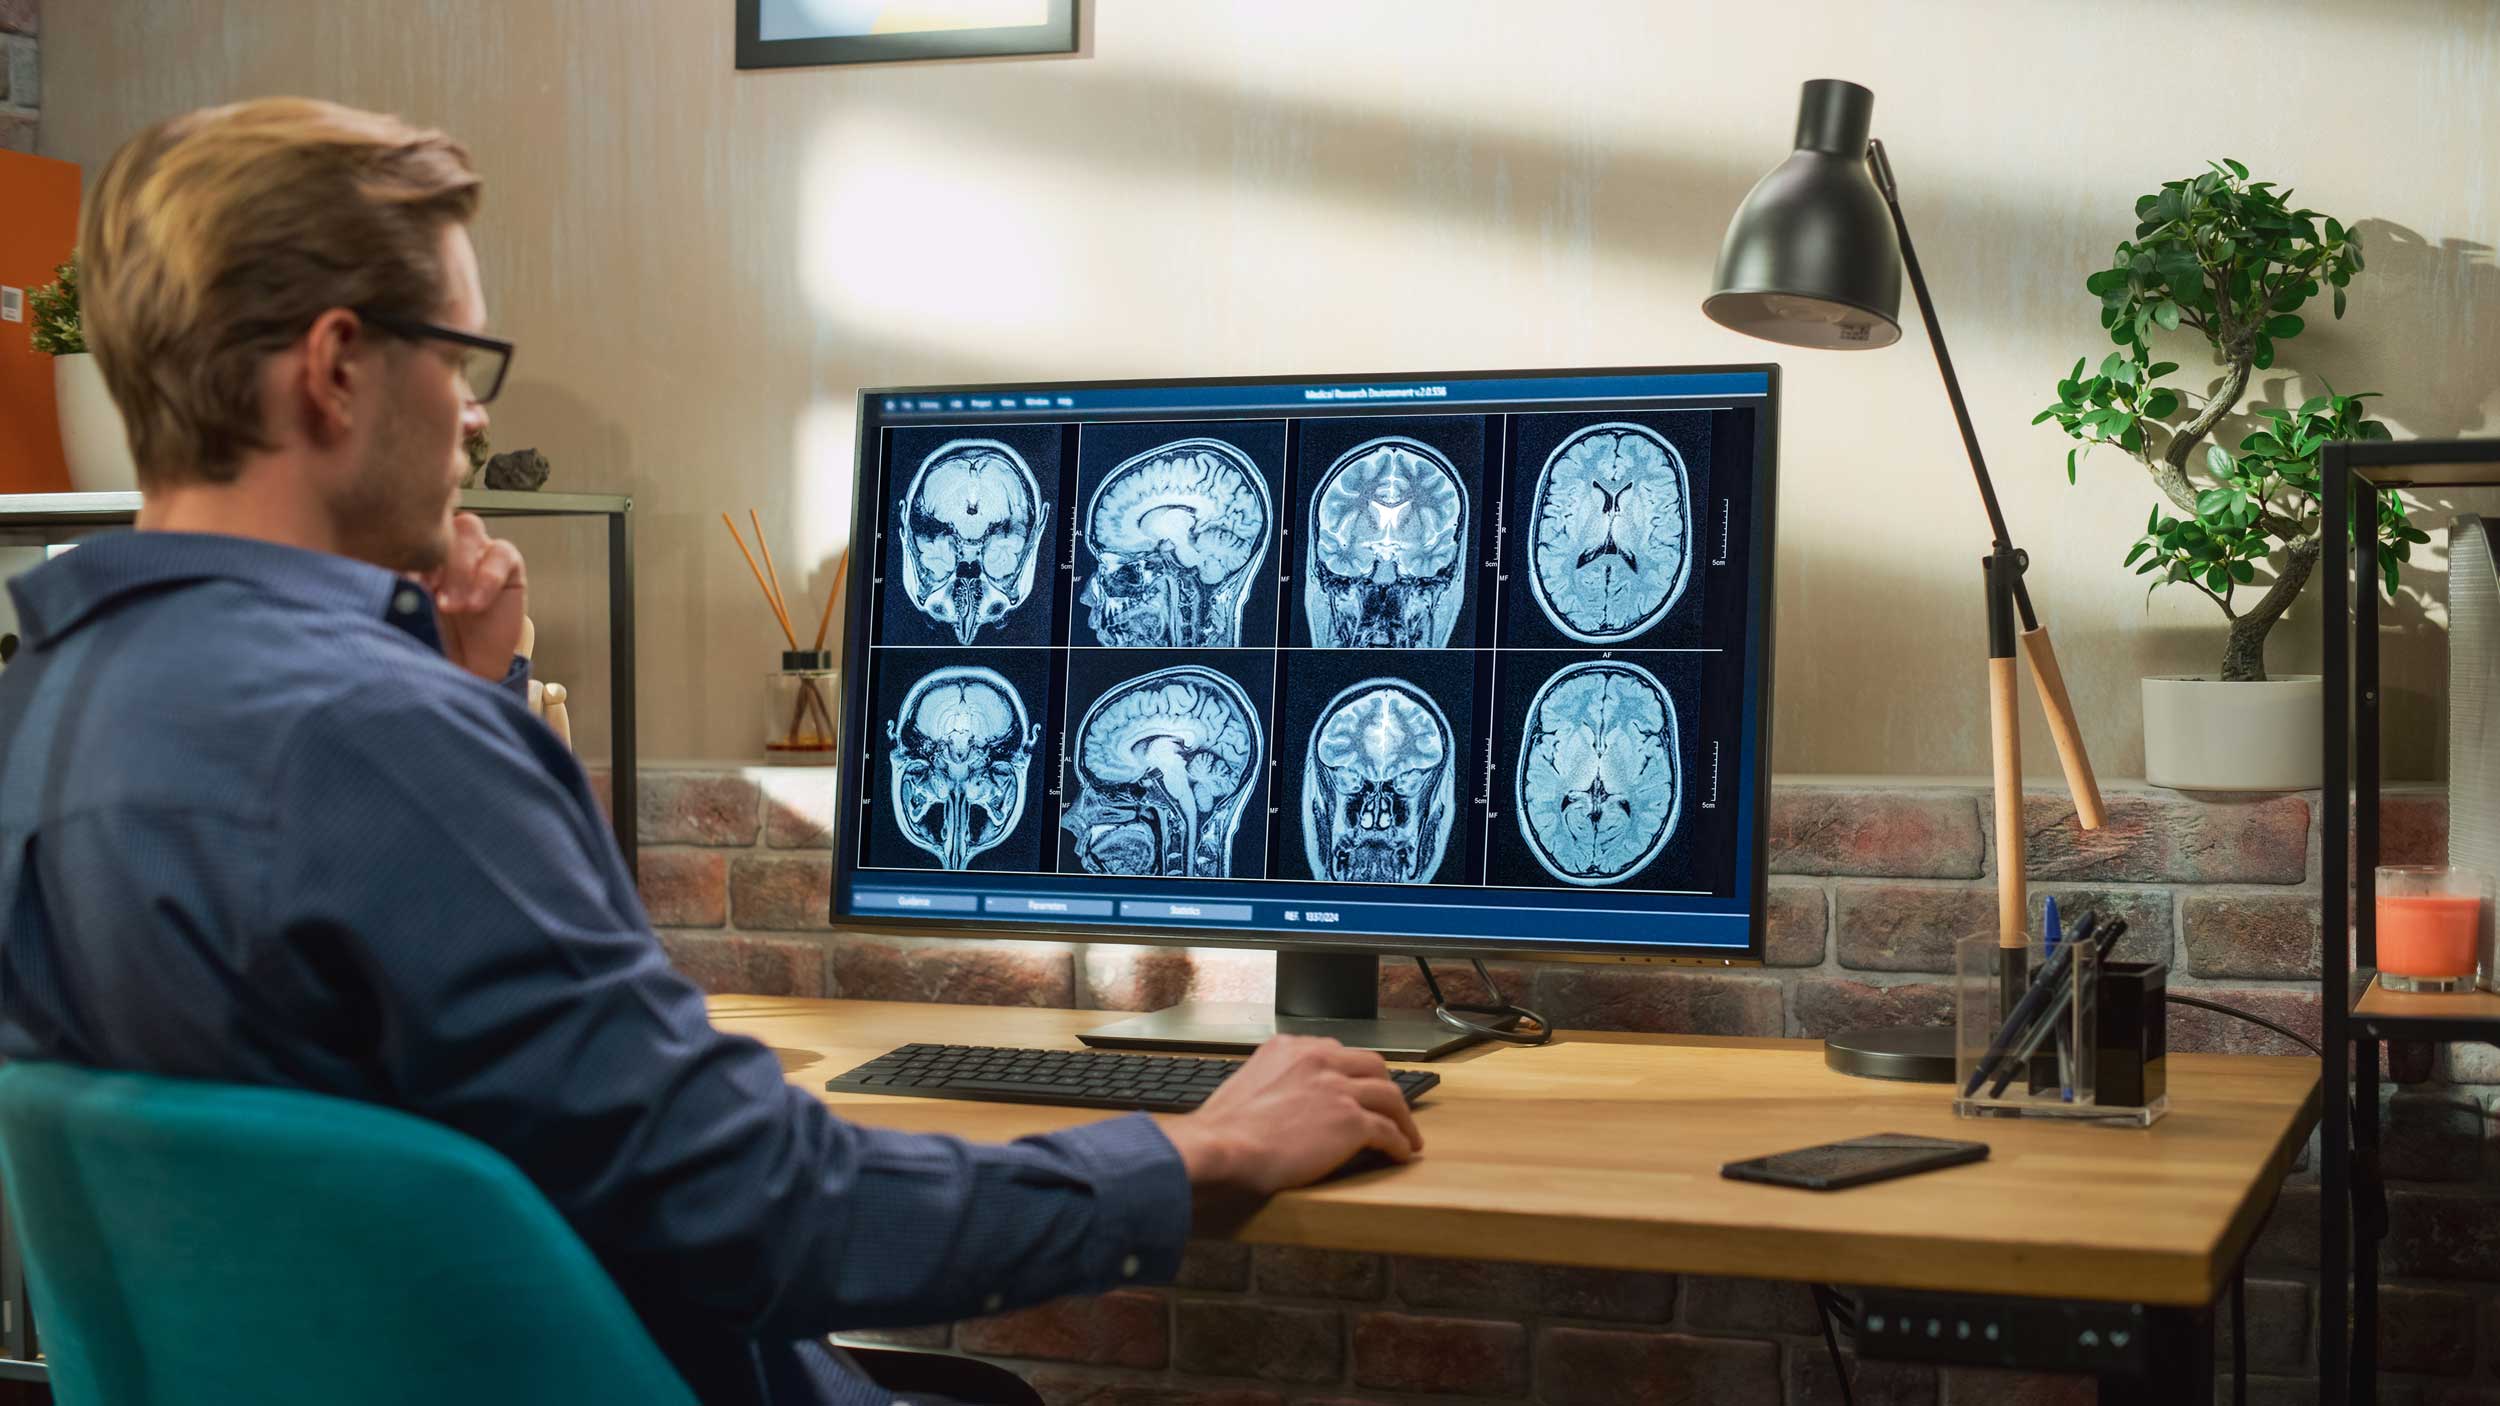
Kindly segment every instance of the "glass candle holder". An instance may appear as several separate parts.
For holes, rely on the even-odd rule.
[[[2444,992],[2472,990],[2476,985],[2480,920],[2488,880],[2476,871],[2433,865],[2387,865],[2376,868],[2376,947],[2381,986],[2395,992]]]
[[[839,676],[830,651],[784,651],[781,669],[766,675],[765,750],[771,761],[801,764],[829,764],[835,760],[840,743],[838,722]]]

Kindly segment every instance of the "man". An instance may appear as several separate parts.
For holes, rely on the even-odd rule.
[[[1262,1049],[1199,1113],[1160,1124],[1139,1114],[999,1147],[850,1127],[787,1082],[767,1049],[710,1027],[698,992],[667,965],[578,765],[521,703],[522,558],[453,508],[464,434],[483,427],[509,348],[490,339],[467,224],[481,190],[463,149],[443,135],[328,104],[276,99],[199,112],[148,129],[112,158],[82,224],[86,331],[127,425],[145,499],[137,532],[95,541],[12,583],[26,644],[0,679],[0,1055],[320,1091],[405,1108],[481,1138],[524,1170],[597,1253],[697,1394],[713,1402],[884,1402],[821,1336],[834,1329],[935,1322],[1173,1272],[1198,1192],[1266,1193],[1317,1178],[1366,1147],[1403,1161],[1421,1142],[1378,1058],[1312,1040]]]

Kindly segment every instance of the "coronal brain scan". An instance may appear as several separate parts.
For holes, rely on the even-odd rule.
[[[955,439],[923,459],[900,503],[901,586],[917,609],[952,632],[959,644],[970,644],[982,627],[1002,621],[1032,595],[1051,510],[1032,471],[1014,448],[990,439]]]
[[[1026,805],[1027,775],[1040,728],[1029,722],[1026,705],[1014,686],[998,672],[977,666],[951,666],[934,670],[914,684],[886,728],[890,746],[893,815],[905,838],[950,870],[962,870],[1013,832]]]
[[[1670,442],[1645,426],[1613,421],[1581,429],[1562,442],[1546,460],[1533,490],[1529,572],[1536,601],[1554,626],[1576,640],[1601,643],[1627,639],[1658,622],[1683,594],[1689,575],[1693,535],[1687,473],[1681,456]]]
[[[1180,665],[1119,684],[1094,702],[1079,723],[1069,750],[1076,790],[1060,818],[1085,869],[1098,874],[1179,877],[1230,877],[1233,842],[1264,762],[1264,737],[1258,711],[1234,679],[1205,667]]]
[[[1653,860],[1675,830],[1680,813],[1681,783],[1676,713],[1670,696],[1654,675],[1635,664],[1597,659],[1561,669],[1540,688],[1527,709],[1518,776],[1515,814],[1531,854],[1556,880],[1595,887],[1619,882]]]
[[[1342,689],[1320,713],[1307,749],[1303,794],[1306,857],[1314,875],[1330,880],[1389,883],[1427,883],[1440,867],[1455,811],[1456,739],[1443,712],[1429,695],[1399,680],[1380,677]]]
[[[1196,438],[1167,443],[1122,462],[1099,483],[1085,509],[1084,534],[1095,568],[1080,597],[1089,610],[1089,624],[1102,644],[1113,646],[1232,647],[1240,644],[1243,607],[1271,538],[1274,512],[1265,480],[1238,448],[1217,439]]]
[[[1464,603],[1462,562],[1467,554],[1469,507],[1467,489],[1446,457],[1418,441],[1392,435],[1362,443],[1341,456],[1319,481],[1312,500],[1305,606],[1314,646],[1344,648],[1441,648],[1448,644]]]

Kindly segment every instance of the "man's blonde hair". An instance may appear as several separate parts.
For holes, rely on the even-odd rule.
[[[444,227],[473,217],[482,187],[465,148],[447,136],[383,115],[305,99],[264,99],[193,112],[154,125],[123,146],[108,163],[83,214],[80,245],[84,333],[125,422],[142,487],[233,480],[247,451],[267,448],[258,383],[262,360],[296,340],[328,308],[351,308],[403,319],[435,319],[448,295],[439,251]]]

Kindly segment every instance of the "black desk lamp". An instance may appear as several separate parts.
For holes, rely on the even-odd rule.
[[[2028,556],[2013,546],[1915,253],[1882,143],[1869,140],[1873,94],[1863,86],[1820,78],[1804,84],[1793,155],[1756,185],[1731,221],[1704,313],[1732,330],[1792,346],[1842,350],[1878,349],[1898,341],[1901,273],[1905,265],[1993,534],[1993,549],[1983,560],[1990,634],[1989,685],[1998,863],[1998,944],[2018,954],[2029,946],[2014,620],[2084,829],[2099,829],[2104,820],[2100,795],[2047,631],[2040,623],[2022,578]],[[1954,1073],[1951,1029],[1887,1029],[1844,1033],[1827,1040],[1827,1061],[1835,1070],[1874,1077],[1950,1083]],[[2025,981],[2022,957],[2005,962],[2008,1004]]]

